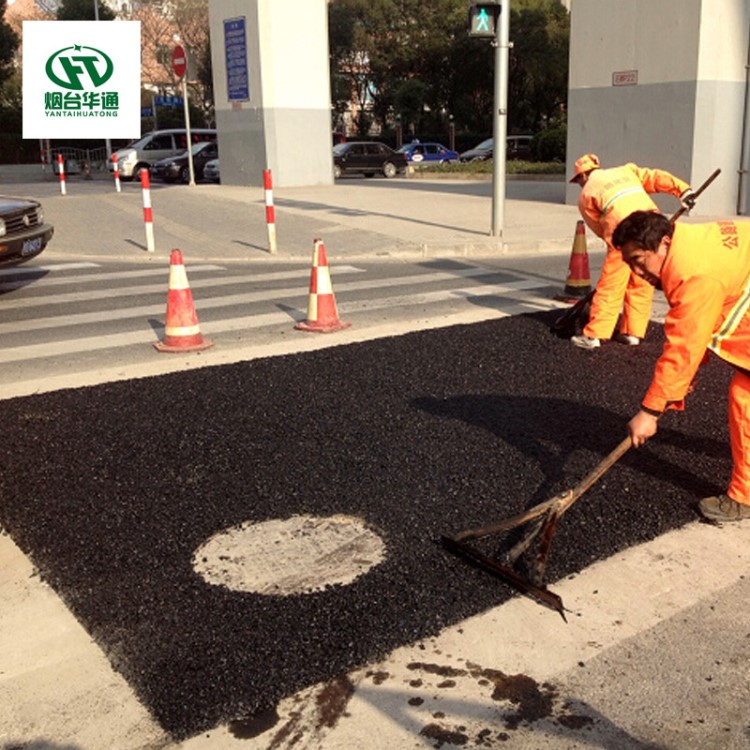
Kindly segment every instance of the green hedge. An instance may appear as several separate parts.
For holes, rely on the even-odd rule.
[[[451,174],[471,176],[476,175],[491,175],[493,171],[493,160],[488,160],[459,163],[437,164],[433,166],[419,167],[418,172],[426,174]],[[516,160],[507,160],[506,165],[506,174],[565,175],[565,164],[557,161],[547,162],[536,162]]]

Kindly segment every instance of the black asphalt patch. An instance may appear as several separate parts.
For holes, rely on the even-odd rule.
[[[548,332],[555,314],[544,313],[425,332],[313,352],[3,401],[0,521],[122,673],[165,730],[178,739],[268,709],[282,697],[383,656],[396,647],[422,639],[515,596],[503,583],[448,553],[438,544],[441,536],[509,517],[576,484],[621,441],[646,387],[661,346],[661,327],[652,325],[648,340],[639,348],[610,344],[595,352],[581,351]],[[640,451],[629,451],[560,521],[547,570],[550,583],[607,556],[695,519],[695,501],[724,489],[731,468],[725,415],[728,368],[716,362],[704,367],[686,413],[664,416],[659,435]],[[301,514],[338,514],[360,516],[386,540],[388,559],[349,585],[309,595],[275,597],[238,593],[205,583],[191,568],[192,553],[211,535],[234,525]],[[638,607],[637,582],[633,582],[632,605]]]

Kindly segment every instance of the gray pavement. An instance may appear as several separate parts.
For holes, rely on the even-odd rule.
[[[358,257],[395,258],[442,257],[484,257],[500,259],[510,256],[564,254],[570,252],[579,215],[576,206],[564,204],[565,186],[563,179],[508,180],[503,225],[498,236],[492,236],[492,184],[490,180],[430,179],[414,174],[407,178],[387,179],[344,178],[332,185],[273,189],[277,252],[270,254],[264,189],[200,183],[194,186],[152,184],[150,190],[156,251],[147,257],[167,258],[172,248],[182,249],[186,264],[193,260],[307,261],[311,256],[313,239],[323,239],[329,260]],[[56,236],[45,253],[140,260],[147,258],[142,189],[137,182],[123,183],[118,194],[110,176],[99,174],[89,181],[78,175],[66,179],[66,195],[62,195],[57,178],[38,167],[23,170],[0,166],[0,191],[42,198],[48,220],[56,226]],[[603,248],[593,236],[587,237],[592,253]],[[81,240],[81,220],[94,229]]]
[[[521,597],[449,629],[433,640],[404,647],[378,663],[287,698],[274,715],[236,721],[182,743],[173,743],[153,720],[109,661],[8,537],[0,537],[0,749],[79,750],[165,748],[187,750],[338,750],[396,748],[616,749],[750,748],[748,715],[748,623],[743,604],[750,567],[750,527],[742,524],[720,528],[698,522],[598,563],[555,586],[571,611],[567,626],[554,614]],[[515,258],[550,259],[570,252],[578,213],[562,202],[563,182],[509,181],[503,242],[489,236],[491,183],[478,181],[346,179],[333,186],[275,190],[278,254],[267,253],[263,190],[210,185],[152,189],[156,253],[146,253],[140,187],[129,183],[119,195],[107,179],[70,178],[66,197],[50,179],[13,179],[9,169],[0,166],[0,192],[40,196],[57,233],[44,259],[100,258],[165,261],[173,247],[182,249],[186,260],[308,261],[314,237],[324,239],[330,259],[357,257],[388,259],[434,256],[473,257],[484,262]],[[600,252],[601,245],[588,236],[589,251]]]

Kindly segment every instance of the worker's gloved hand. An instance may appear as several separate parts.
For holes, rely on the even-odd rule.
[[[696,197],[694,192],[692,188],[688,188],[681,194],[680,199],[681,206],[685,209],[688,214],[695,205],[696,201]]]

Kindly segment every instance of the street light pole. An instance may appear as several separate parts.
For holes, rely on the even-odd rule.
[[[509,27],[510,0],[500,0],[499,22],[493,42],[494,50],[494,98],[493,121],[493,187],[491,236],[502,238],[504,221],[506,162],[507,110]]]

